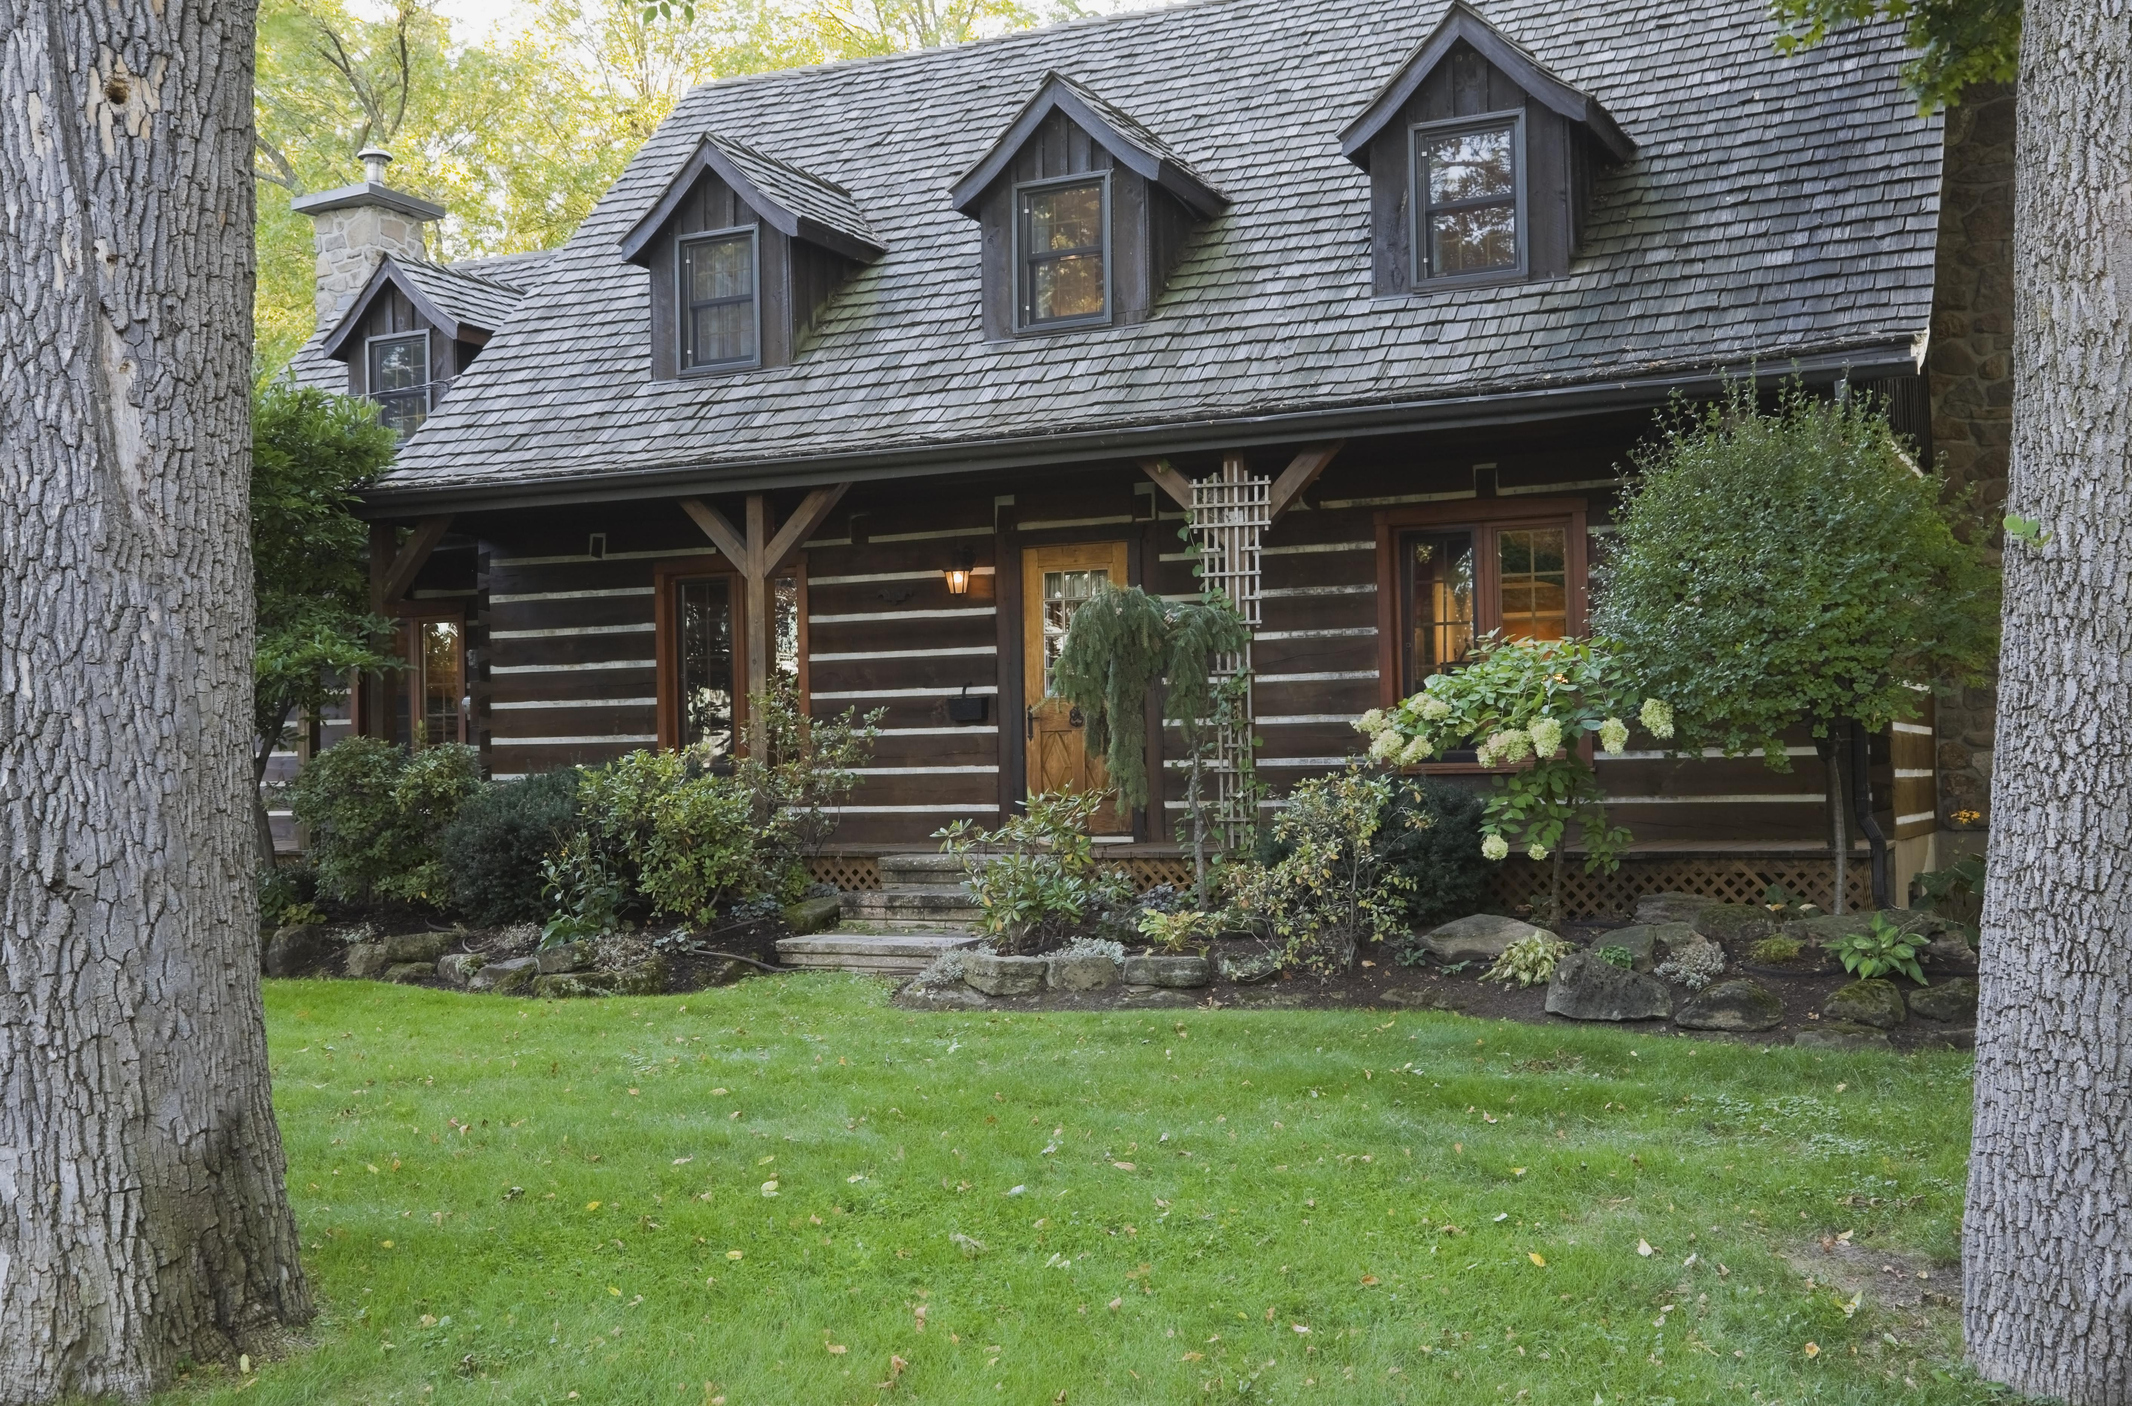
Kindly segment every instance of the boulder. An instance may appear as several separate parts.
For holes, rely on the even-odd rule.
[[[1557,964],[1547,989],[1545,1011],[1577,1020],[1625,1021],[1664,1018],[1672,1013],[1670,988],[1655,976],[1616,967],[1586,950],[1565,955]]]
[[[392,965],[421,963],[432,966],[454,945],[455,934],[421,932],[389,936],[384,939],[387,963]]]
[[[1977,953],[1959,932],[1943,931],[1935,935],[1922,954],[1922,964],[1929,972],[1960,976],[1974,976],[1980,967]]]
[[[292,977],[310,974],[327,965],[339,947],[323,924],[283,926],[274,932],[263,953],[263,972],[269,977]]]
[[[1893,983],[1884,979],[1861,979],[1838,989],[1822,1004],[1823,1019],[1843,1024],[1862,1025],[1886,1029],[1902,1024],[1906,1017],[1903,995]]]
[[[620,992],[621,978],[617,972],[579,971],[538,975],[532,981],[532,995],[544,999],[560,999],[611,995]]]
[[[613,990],[616,995],[655,995],[665,993],[668,977],[665,960],[655,955],[636,965],[613,973],[617,980]]]
[[[539,972],[544,975],[569,973],[587,969],[592,965],[594,954],[593,942],[587,940],[578,940],[543,949],[536,956]]]
[[[1047,984],[1056,989],[1070,991],[1086,991],[1110,986],[1117,978],[1118,964],[1105,955],[1053,956],[1047,960]]]
[[[1218,972],[1223,979],[1233,983],[1249,985],[1271,981],[1281,973],[1279,952],[1269,951],[1240,959],[1224,956],[1218,960]]]
[[[1805,1028],[1798,1031],[1793,1040],[1794,1047],[1844,1051],[1866,1049],[1892,1049],[1886,1032],[1868,1026],[1835,1022]]]
[[[437,975],[437,969],[433,963],[409,962],[389,964],[382,974],[382,980],[400,984],[418,984]]]
[[[1420,940],[1429,953],[1442,963],[1477,962],[1492,964],[1510,944],[1545,931],[1528,923],[1497,915],[1476,914],[1444,924],[1422,935]]]
[[[988,1005],[988,997],[966,985],[939,987],[922,987],[914,983],[908,983],[894,996],[893,1003],[900,1007],[919,1010],[982,1009]]]
[[[1782,924],[1775,914],[1762,906],[1714,903],[1705,906],[1693,921],[1694,929],[1706,938],[1743,950],[1744,946],[1776,934]]]
[[[382,975],[388,964],[385,944],[381,942],[351,944],[347,947],[343,969],[348,977],[359,979],[374,979]]]
[[[1688,1029],[1747,1032],[1770,1029],[1782,1023],[1785,1013],[1784,1003],[1778,996],[1752,980],[1734,979],[1716,983],[1690,997],[1674,1015],[1675,1024]]]
[[[1945,980],[1907,993],[1907,1006],[1910,1013],[1927,1020],[1957,1025],[1973,1025],[1976,1018],[1980,984],[1972,978],[1960,977]]]
[[[1040,990],[1044,981],[1047,959],[1039,957],[1006,957],[973,951],[964,957],[964,976],[968,985],[990,996],[1011,996],[1033,994]]]
[[[1686,922],[1666,922],[1655,924],[1639,924],[1600,933],[1593,940],[1591,945],[1594,951],[1602,947],[1619,946],[1629,951],[1634,961],[1634,970],[1648,973],[1670,950],[1684,947],[1697,939],[1696,931]]]
[[[1859,910],[1842,915],[1824,914],[1794,920],[1783,925],[1782,933],[1818,945],[1827,946],[1849,935],[1869,932],[1876,914],[1874,910]],[[1922,933],[1934,930],[1940,921],[1936,916],[1923,910],[1890,909],[1877,912],[1900,930]]]
[[[497,994],[523,994],[530,990],[533,982],[539,974],[538,958],[528,956],[487,963],[472,975],[468,982],[468,990],[478,992],[493,992]]]
[[[1634,912],[1634,921],[1639,924],[1692,923],[1713,901],[1709,897],[1673,891],[1644,894],[1638,898]]]
[[[1207,985],[1211,979],[1211,962],[1204,956],[1152,954],[1126,957],[1123,967],[1123,979],[1127,985],[1175,988],[1195,988]]]
[[[436,966],[437,975],[453,986],[464,988],[468,986],[472,977],[486,965],[488,960],[483,953],[452,953],[440,958]]]
[[[821,897],[801,901],[784,907],[781,911],[782,921],[792,935],[801,936],[819,933],[839,926],[842,914],[841,900],[836,897]]]

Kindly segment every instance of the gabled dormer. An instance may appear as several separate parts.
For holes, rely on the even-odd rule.
[[[653,380],[670,380],[788,364],[796,358],[817,314],[837,289],[887,250],[845,188],[728,138],[705,136],[651,209],[620,242],[623,257],[649,270]]]
[[[949,192],[954,209],[981,224],[983,327],[988,340],[1142,321],[1149,316],[1192,228],[1226,210],[1228,199],[1155,134],[1086,88],[1052,72],[1006,130]]]
[[[1342,153],[1371,174],[1373,290],[1379,296],[1396,296],[1473,283],[1499,283],[1560,276],[1568,271],[1582,233],[1594,165],[1629,162],[1636,148],[1593,96],[1563,81],[1461,0],[1453,0],[1447,15],[1340,136]]]
[[[383,257],[319,344],[319,355],[348,365],[348,392],[377,402],[380,421],[404,437],[416,430],[441,401],[453,380],[469,366],[518,304],[546,261],[546,255],[517,255],[444,264],[392,253]]]

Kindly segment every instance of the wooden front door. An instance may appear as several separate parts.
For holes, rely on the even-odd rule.
[[[1029,793],[1106,787],[1108,774],[1100,757],[1090,755],[1085,745],[1085,724],[1079,710],[1050,695],[1049,676],[1074,611],[1106,581],[1123,587],[1126,583],[1127,545],[1123,541],[1037,547],[1024,550],[1024,638],[1026,718],[1027,782]],[[1116,834],[1129,830],[1129,819],[1120,815],[1114,803],[1106,803],[1095,818],[1093,833]]]

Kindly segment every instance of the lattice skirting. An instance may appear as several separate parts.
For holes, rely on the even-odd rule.
[[[832,884],[844,891],[878,890],[882,887],[878,859],[872,856],[850,855],[819,855],[810,859],[809,866],[815,881]]]
[[[1564,916],[1582,919],[1620,918],[1632,914],[1637,898],[1646,893],[1683,892],[1731,903],[1760,903],[1769,884],[1779,884],[1796,899],[1829,909],[1833,896],[1833,869],[1827,856],[1659,856],[1626,858],[1616,873],[1585,873],[1581,858],[1569,856],[1564,869]],[[1504,860],[1494,888],[1497,901],[1510,907],[1544,900],[1550,883],[1550,866],[1519,857]],[[1852,860],[1847,877],[1847,906],[1855,910],[1871,907],[1871,868],[1862,855]]]
[[[1190,857],[1148,856],[1128,856],[1120,863],[1133,882],[1136,892],[1144,892],[1159,885],[1168,884],[1180,890],[1189,890],[1193,883],[1193,866]]]

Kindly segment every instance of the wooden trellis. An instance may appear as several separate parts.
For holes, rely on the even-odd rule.
[[[1230,456],[1216,475],[1192,482],[1189,522],[1200,550],[1199,573],[1204,589],[1222,594],[1254,632],[1261,622],[1261,538],[1271,524],[1271,479],[1252,475],[1243,459]],[[1241,679],[1240,716],[1233,716],[1218,729],[1208,770],[1213,784],[1213,822],[1226,848],[1247,843],[1256,826],[1255,794],[1250,782],[1253,708],[1250,690],[1251,654],[1248,642],[1242,651],[1217,657],[1211,673],[1217,683]]]

